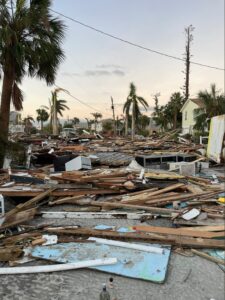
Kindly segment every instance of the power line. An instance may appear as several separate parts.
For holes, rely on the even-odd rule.
[[[80,103],[93,110],[96,112],[99,112],[103,114],[107,114],[109,115],[108,113],[104,113],[99,110],[96,110],[95,108],[88,104],[78,98],[74,96],[68,91],[65,89],[63,89],[64,92],[74,99]],[[57,88],[61,88],[61,87],[55,84],[54,84]]]
[[[71,17],[69,17],[63,14],[52,9],[49,9],[53,12],[59,15],[76,23],[87,28],[92,30],[101,34],[109,37],[119,41],[144,50],[163,56],[177,60],[184,62],[185,62],[185,59],[178,57],[165,53],[155,50],[151,49],[146,47],[129,41],[101,30],[94,27],[86,24],[82,22]],[[200,63],[194,61],[190,61],[191,64],[197,65],[203,67],[224,71],[225,69],[223,68],[212,66]]]

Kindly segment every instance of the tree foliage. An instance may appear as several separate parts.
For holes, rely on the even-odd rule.
[[[203,101],[204,106],[204,110],[200,108],[196,110],[196,115],[195,119],[196,123],[194,127],[195,130],[199,131],[204,132],[208,125],[208,123],[209,119],[215,116],[225,114],[225,96],[216,89],[216,85],[215,84],[211,84],[210,89],[210,91],[205,90],[198,93],[198,98]]]
[[[23,93],[20,88],[20,85],[25,76],[35,77],[39,79],[44,79],[49,86],[54,83],[58,67],[64,56],[61,46],[65,30],[65,26],[57,17],[53,17],[50,11],[52,0],[0,0],[0,76],[3,80],[1,98],[0,117],[0,147],[2,150],[0,154],[0,167],[3,165],[4,155],[7,145],[10,108],[11,102],[17,110],[22,110],[23,106]]]
[[[156,125],[161,126],[163,130],[174,129],[179,128],[181,125],[182,119],[182,115],[180,111],[184,103],[184,99],[181,94],[180,92],[176,92],[171,95],[169,102],[166,105],[162,106],[159,105],[159,101],[158,96],[154,96],[155,104],[153,118],[156,124]]]
[[[0,0],[0,65],[4,75],[12,77],[12,93],[11,100],[17,111],[22,109],[23,94],[19,87],[25,75],[46,80],[47,84],[53,84],[55,79],[57,69],[64,56],[61,45],[65,27],[61,21],[50,14],[51,1],[47,0],[40,1],[36,0],[27,1],[23,0]]]
[[[47,111],[45,109],[41,108],[36,110],[37,114],[37,121],[40,122],[41,122],[41,130],[43,130],[43,123],[47,121],[49,117],[49,115]]]

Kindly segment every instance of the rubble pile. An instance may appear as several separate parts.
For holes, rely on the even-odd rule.
[[[188,251],[224,266],[223,256],[225,248],[224,237],[224,199],[225,191],[224,187],[225,177],[206,170],[203,166],[208,163],[206,157],[197,152],[202,146],[193,144],[186,141],[178,142],[170,141],[167,136],[160,139],[145,141],[136,141],[132,144],[122,138],[115,140],[90,140],[86,143],[69,145],[61,141],[49,141],[41,145],[32,145],[27,156],[27,168],[3,170],[0,176],[0,200],[5,203],[6,210],[0,218],[0,261],[9,266],[0,269],[1,274],[39,272],[46,272],[52,270],[63,270],[82,267],[89,267],[129,277],[164,283],[171,251],[182,252]],[[17,266],[37,259],[45,259],[61,264],[54,269],[53,265],[36,267],[32,270],[25,266],[19,270]],[[69,225],[58,226],[58,219],[78,220],[96,219],[99,225],[91,226]],[[137,275],[136,267],[146,268],[151,260],[156,261],[161,276],[158,280],[153,276],[152,269],[147,267],[145,276]],[[109,225],[104,224],[104,220],[122,220],[120,219],[133,220],[129,226]],[[145,154],[150,161],[146,167],[146,162],[141,165],[137,158]],[[156,153],[161,156],[161,161],[155,165]],[[154,225],[156,220],[162,220],[164,226]],[[14,208],[7,209],[7,203],[14,203]],[[127,264],[133,267],[126,268]],[[154,157],[150,156],[154,152]]]

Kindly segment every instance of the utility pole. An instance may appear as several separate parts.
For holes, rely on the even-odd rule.
[[[190,60],[192,55],[191,54],[190,48],[191,46],[191,42],[193,41],[193,37],[192,32],[194,31],[194,27],[191,25],[189,25],[189,26],[185,28],[186,43],[185,48],[185,52],[184,56],[185,60],[185,72],[184,70],[185,76],[185,83],[183,87],[184,93],[184,100],[186,101],[189,97],[189,91],[190,73]]]
[[[113,114],[114,128],[114,137],[116,134],[116,127],[115,112],[113,99],[111,96],[111,104],[112,102],[111,107]]]

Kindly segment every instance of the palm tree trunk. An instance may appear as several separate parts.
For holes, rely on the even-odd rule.
[[[43,132],[43,121],[41,119],[41,132]]]
[[[13,76],[8,75],[4,74],[2,88],[1,102],[0,113],[0,164],[0,168],[4,167],[3,166],[7,143],[8,141],[9,124],[10,110],[10,105],[12,92],[13,80]]]
[[[56,96],[54,97],[53,110],[53,135],[58,135],[58,130],[57,117],[56,104],[56,100],[57,102]]]
[[[126,115],[125,120],[125,135],[127,138],[128,134],[128,121],[129,117],[127,113]]]
[[[135,113],[134,108],[135,108],[133,103],[132,110],[132,140],[134,140],[135,132]]]

